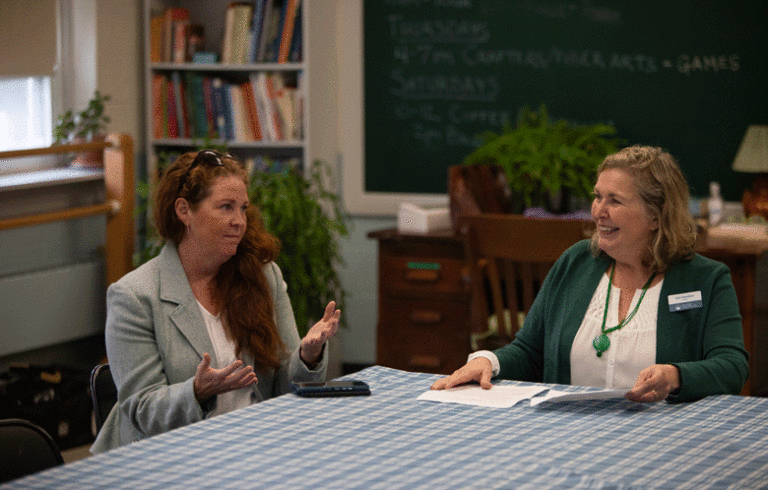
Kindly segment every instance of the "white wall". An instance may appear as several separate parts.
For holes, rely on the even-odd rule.
[[[361,63],[362,26],[362,0],[312,0],[310,12],[310,101],[311,152],[313,158],[319,158],[337,165],[343,185],[351,185],[348,171],[343,164],[362,157],[362,120],[358,121],[357,131],[349,131],[349,121],[362,115],[362,89]],[[395,217],[373,217],[353,216],[351,235],[342,245],[342,254],[347,265],[340,273],[342,282],[349,295],[346,312],[349,327],[340,333],[342,362],[373,364],[376,360],[376,327],[378,319],[378,264],[377,243],[367,238],[367,232],[396,226]]]

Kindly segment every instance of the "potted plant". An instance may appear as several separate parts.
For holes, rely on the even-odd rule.
[[[282,168],[273,164],[255,174],[251,180],[249,194],[252,203],[260,209],[268,231],[279,238],[281,243],[281,252],[276,261],[282,271],[286,281],[300,336],[304,336],[311,324],[319,318],[329,301],[334,300],[344,313],[344,303],[347,294],[343,288],[335,268],[344,264],[339,248],[339,238],[348,236],[348,221],[341,205],[340,197],[326,187],[326,179],[331,175],[330,166],[317,159],[304,172],[289,166]],[[345,324],[345,318],[342,312],[341,325]]]
[[[513,199],[518,202],[517,211],[524,207],[542,207],[554,213],[565,213],[571,211],[571,201],[583,199],[588,202],[595,182],[597,168],[606,156],[616,151],[623,141],[615,137],[616,128],[608,124],[574,125],[564,120],[550,121],[545,105],[541,105],[537,113],[526,107],[521,110],[516,127],[506,126],[500,135],[490,132],[483,135],[485,143],[464,159],[463,165],[490,164],[503,168]]]
[[[85,109],[76,114],[70,110],[58,117],[54,129],[54,144],[73,144],[104,140],[106,136],[106,124],[110,122],[110,118],[104,114],[106,101],[110,100],[110,95],[102,95],[97,89]],[[77,154],[72,164],[88,167],[102,166],[102,151],[91,151]]]

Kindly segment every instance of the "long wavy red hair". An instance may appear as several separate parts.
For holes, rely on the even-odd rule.
[[[254,206],[249,206],[246,212],[247,222],[245,234],[238,247],[236,254],[221,266],[214,280],[216,301],[220,305],[225,328],[235,342],[237,357],[245,350],[253,356],[256,367],[265,368],[277,368],[286,355],[285,348],[278,333],[274,318],[274,301],[264,270],[264,265],[275,259],[279,252],[279,240],[267,232],[260,214]],[[175,203],[178,198],[186,199],[191,209],[196,210],[202,201],[211,194],[211,188],[217,178],[234,175],[240,178],[247,184],[247,173],[241,163],[229,154],[217,154],[222,165],[197,165],[190,169],[197,153],[191,152],[182,155],[165,170],[158,185],[154,199],[154,218],[157,230],[161,236],[178,246],[186,232],[186,227],[176,214]]]

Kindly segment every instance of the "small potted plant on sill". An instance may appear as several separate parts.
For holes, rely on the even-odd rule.
[[[104,114],[106,102],[111,99],[109,95],[102,95],[97,89],[93,97],[88,103],[87,108],[76,114],[70,110],[58,117],[54,129],[54,144],[72,144],[102,141],[106,138],[106,124],[110,122],[110,118]],[[102,151],[91,151],[77,154],[72,162],[73,165],[87,167],[98,167],[103,166]]]

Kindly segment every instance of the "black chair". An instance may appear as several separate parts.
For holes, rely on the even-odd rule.
[[[101,364],[94,367],[90,376],[90,387],[92,400],[94,408],[94,415],[97,433],[100,431],[103,424],[110,411],[117,401],[117,390],[111,374],[109,364]]]
[[[44,470],[64,463],[60,450],[49,434],[39,426],[28,421],[20,419],[1,419],[0,424],[0,473],[0,484]]]

